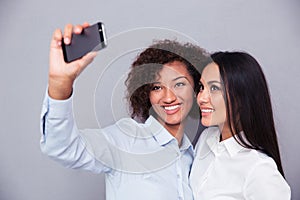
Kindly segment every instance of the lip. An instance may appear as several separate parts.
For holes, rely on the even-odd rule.
[[[202,117],[208,116],[212,114],[214,111],[215,113],[215,109],[208,107],[200,107]]]
[[[175,114],[177,112],[181,109],[181,104],[175,104],[171,105],[163,105],[161,106],[164,110],[165,113],[169,115]]]

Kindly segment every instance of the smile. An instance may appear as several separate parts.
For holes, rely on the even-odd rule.
[[[172,106],[163,106],[164,109],[168,111],[174,110],[180,107],[180,105],[174,105]]]
[[[201,109],[201,112],[206,113],[211,113],[215,111],[214,109]]]

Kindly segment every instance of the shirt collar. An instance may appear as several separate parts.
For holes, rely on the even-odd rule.
[[[145,125],[148,127],[152,134],[155,140],[162,146],[168,143],[172,140],[175,139],[158,121],[152,116],[150,115],[146,121],[145,120]]]
[[[219,142],[220,138],[220,133],[218,128],[216,127],[208,127],[206,131],[208,132],[207,135],[206,143],[212,152],[213,151],[214,151]]]
[[[234,156],[239,152],[245,148],[243,147],[235,140],[239,139],[235,136],[234,136],[232,137],[231,137],[221,142],[221,143],[225,143],[224,144],[226,148],[226,149],[232,158]]]
[[[173,140],[175,140],[178,145],[176,138],[169,133],[154,117],[150,115],[146,121],[145,120],[145,125],[148,126],[157,142],[162,146],[172,141]],[[184,133],[182,140],[182,142],[180,148],[181,151],[188,150],[192,152],[193,152],[193,148],[191,143],[188,137]]]
[[[216,154],[218,145],[219,146],[224,146],[227,151],[231,157],[235,156],[237,153],[244,149],[244,147],[239,144],[236,140],[238,140],[239,139],[235,136],[229,138],[220,142],[220,132],[218,127],[209,127],[208,130],[209,131],[207,140],[206,141],[207,144],[211,151],[215,153]],[[241,132],[242,136],[244,135],[243,132]]]
[[[188,135],[187,137],[185,133],[182,138],[180,149],[180,150],[184,150],[191,149],[193,152],[193,146],[191,142],[188,137]]]

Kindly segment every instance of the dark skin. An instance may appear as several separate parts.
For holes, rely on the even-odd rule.
[[[72,37],[72,33],[79,34],[81,33],[83,29],[89,26],[88,22],[83,24],[74,26],[71,24],[67,24],[65,27],[63,33],[60,29],[56,29],[53,34],[50,45],[49,66],[48,89],[49,96],[54,99],[63,100],[69,98],[71,95],[74,81],[85,68],[89,64],[91,63],[96,55],[96,53],[92,52],[87,54],[81,58],[70,63],[66,63],[63,58],[63,54],[61,44],[63,37],[65,45],[69,45]]]

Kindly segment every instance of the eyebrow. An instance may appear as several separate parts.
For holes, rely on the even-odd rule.
[[[214,83],[223,84],[219,81],[213,80],[208,82],[206,83],[208,84],[212,84]]]
[[[180,76],[175,78],[171,81],[175,81],[179,79],[183,78],[187,80],[189,79],[185,76]]]
[[[181,76],[177,77],[171,80],[174,81],[178,80],[182,78],[183,78],[187,80],[188,81],[189,81],[187,77],[185,76]],[[157,81],[153,82],[153,84],[161,84],[161,82],[160,81]]]

